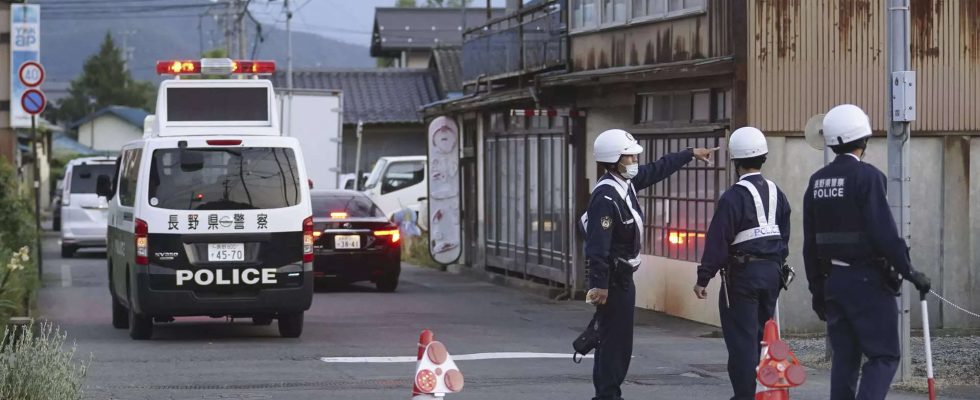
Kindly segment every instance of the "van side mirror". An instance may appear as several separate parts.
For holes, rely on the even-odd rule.
[[[104,197],[111,198],[112,192],[112,185],[111,178],[106,175],[100,175],[97,177],[96,188],[96,195]]]

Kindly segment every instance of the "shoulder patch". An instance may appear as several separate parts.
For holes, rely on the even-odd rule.
[[[612,218],[609,216],[605,216],[601,218],[600,223],[602,228],[605,229],[609,229],[612,225]]]

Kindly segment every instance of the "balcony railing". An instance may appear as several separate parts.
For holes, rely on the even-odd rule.
[[[562,17],[562,0],[551,0],[518,11],[512,14],[492,20],[482,26],[464,32],[462,55],[462,73],[464,82],[472,82],[478,79],[498,78],[528,74],[565,65],[567,57],[566,50],[566,26]]]

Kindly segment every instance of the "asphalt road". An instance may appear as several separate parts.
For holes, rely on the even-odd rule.
[[[79,358],[91,359],[85,398],[100,399],[409,399],[415,363],[324,362],[323,357],[414,357],[419,331],[428,327],[453,355],[508,352],[556,353],[569,355],[561,358],[491,359],[458,362],[467,382],[463,392],[448,398],[469,399],[591,399],[591,359],[574,365],[570,357],[570,344],[590,318],[590,307],[580,302],[558,302],[470,278],[404,265],[400,289],[394,293],[378,293],[369,285],[358,285],[317,291],[311,310],[306,313],[305,330],[300,339],[280,339],[276,326],[254,327],[249,320],[178,318],[176,322],[157,324],[153,341],[134,341],[111,325],[104,251],[83,251],[70,260],[59,258],[57,235],[49,233],[45,240],[44,286],[38,298],[42,317],[56,322],[77,345]],[[633,366],[623,396],[629,399],[727,399],[731,394],[725,367],[726,354],[722,340],[702,337],[716,329],[646,311],[638,312]],[[807,384],[792,392],[792,399],[827,399],[827,373],[811,370]],[[926,396],[895,393],[889,399],[914,399]]]

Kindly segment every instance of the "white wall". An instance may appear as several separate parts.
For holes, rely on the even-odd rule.
[[[118,152],[124,144],[142,137],[143,133],[142,126],[137,127],[112,114],[107,114],[96,118],[79,126],[78,130],[80,143],[99,151],[107,151]]]

